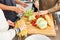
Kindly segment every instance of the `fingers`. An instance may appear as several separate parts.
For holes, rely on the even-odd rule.
[[[42,15],[40,12],[36,12],[35,15]]]
[[[48,13],[48,11],[40,11],[40,13],[39,11],[40,15],[44,15]]]
[[[36,0],[34,4],[36,8],[39,8],[39,2],[37,1]]]
[[[29,5],[25,4],[24,3],[23,7],[27,7]]]
[[[9,20],[8,19],[8,24],[13,27],[14,27],[14,22],[13,22]]]
[[[17,7],[16,9],[16,13],[19,13],[17,14],[22,13],[24,12],[24,9],[22,8]]]
[[[22,8],[20,8],[20,12],[23,13],[24,11],[24,9]]]
[[[23,7],[27,7],[28,5],[25,3],[22,4]]]

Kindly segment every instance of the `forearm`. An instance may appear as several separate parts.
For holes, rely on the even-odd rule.
[[[48,13],[55,12],[60,10],[60,6],[55,6],[55,7],[48,9]]]
[[[18,4],[21,4],[20,0],[16,0],[14,1]]]
[[[16,3],[21,5],[25,2],[21,2],[20,0],[15,0]]]
[[[0,8],[3,10],[9,10],[14,11],[15,6],[9,6],[2,4],[0,4]]]

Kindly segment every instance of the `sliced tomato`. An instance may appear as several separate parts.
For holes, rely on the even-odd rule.
[[[37,26],[37,24],[33,24],[33,26]]]
[[[31,21],[31,23],[33,26],[37,26],[36,21],[38,20],[36,19],[35,19]]]
[[[41,16],[37,14],[35,17],[37,19]]]

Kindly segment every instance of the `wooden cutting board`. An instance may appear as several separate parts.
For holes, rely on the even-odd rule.
[[[53,18],[51,14],[48,14],[48,15],[50,18],[49,19],[52,19],[50,21],[51,26],[48,26],[46,29],[40,29],[40,28],[38,28],[31,25],[27,19],[26,17],[22,17],[16,24],[18,23],[18,26],[16,26],[15,28],[18,28],[19,25],[20,25],[25,22],[27,26],[27,34],[43,34],[43,35],[47,35],[47,36],[56,36],[56,32],[54,27]],[[48,18],[47,19],[48,19]]]

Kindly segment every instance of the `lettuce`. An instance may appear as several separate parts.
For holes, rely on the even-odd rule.
[[[31,21],[35,19],[35,15],[31,15],[30,17],[29,15],[29,21]]]
[[[24,12],[24,16],[28,17],[32,15],[33,11],[31,9],[27,9],[25,13]]]

